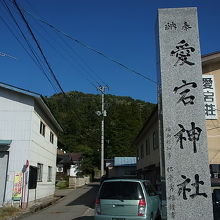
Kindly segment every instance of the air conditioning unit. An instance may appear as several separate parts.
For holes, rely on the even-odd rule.
[[[64,167],[61,166],[57,167],[57,172],[63,172],[63,168]]]

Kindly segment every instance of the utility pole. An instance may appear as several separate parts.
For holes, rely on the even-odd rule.
[[[100,86],[96,88],[101,92],[101,96],[102,104],[101,111],[97,111],[96,113],[97,115],[102,117],[101,124],[101,178],[104,174],[104,118],[106,115],[105,105],[104,100],[105,90],[108,88],[104,86]]]

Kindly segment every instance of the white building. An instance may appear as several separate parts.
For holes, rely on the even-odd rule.
[[[15,202],[15,200],[25,206],[27,202],[54,194],[55,187],[56,165],[57,143],[57,133],[63,130],[53,115],[42,97],[38,94],[1,83],[0,84],[0,179],[0,206],[4,204]],[[19,182],[19,174],[22,178],[22,182]],[[14,193],[18,191],[18,195]]]

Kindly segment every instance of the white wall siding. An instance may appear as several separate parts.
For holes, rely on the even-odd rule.
[[[11,202],[14,177],[16,172],[21,172],[24,165],[25,165],[26,161],[29,157],[31,127],[31,125],[33,106],[33,102],[32,98],[27,96],[23,95],[18,96],[15,92],[9,91],[10,90],[0,88],[0,94],[1,92],[0,101],[0,140],[13,140],[9,148],[8,147],[9,154],[8,169],[6,186],[5,197],[5,202]]]
[[[41,117],[39,113],[39,109],[35,108],[38,112],[34,111],[33,114],[31,140],[30,157],[31,165],[36,166],[38,162],[39,163],[43,164],[43,169],[42,182],[38,182],[36,191],[34,190],[30,190],[29,195],[29,201],[30,201],[44,197],[54,194],[55,186],[56,165],[57,143],[57,137],[56,135],[51,129],[48,125],[47,120],[46,118]],[[40,132],[40,124],[41,120],[45,125],[45,136],[43,136]],[[52,181],[48,181],[48,166],[52,167]],[[50,131],[52,131],[53,132],[54,136],[54,141],[53,145],[50,141]]]
[[[39,186],[39,183],[36,189],[29,190],[29,201],[35,201],[33,200],[38,199],[53,195],[55,191],[55,186],[56,185],[52,184],[51,183],[49,187],[48,184],[40,184]]]
[[[23,166],[25,165],[27,158],[28,160],[30,141],[12,141],[11,145],[8,151],[9,151],[8,171],[7,175],[7,179],[5,195],[5,202],[7,203],[11,203],[12,197],[12,192],[14,180],[14,177],[15,173],[20,172],[22,172]]]
[[[5,196],[5,203],[12,203],[12,195],[14,176],[16,172],[21,172],[28,159],[30,165],[35,166],[39,163],[43,164],[43,175],[42,182],[38,182],[36,190],[29,190],[29,201],[31,201],[54,194],[55,186],[56,165],[57,143],[57,131],[54,127],[54,123],[49,120],[49,116],[39,107],[32,96],[23,94],[6,88],[0,87],[0,140],[13,140],[9,148],[1,148],[0,150],[9,151],[8,169]],[[45,136],[40,135],[40,124],[41,120],[45,125]],[[52,181],[48,181],[48,166],[52,167]],[[50,143],[50,132],[54,133],[54,142]]]
[[[31,126],[32,114],[34,101],[29,97],[25,96],[18,97],[15,93],[11,93],[6,90],[4,90],[0,88],[0,94],[1,92],[0,101],[0,125],[1,123],[0,130],[0,139],[7,140],[5,139],[22,140],[30,140]]]

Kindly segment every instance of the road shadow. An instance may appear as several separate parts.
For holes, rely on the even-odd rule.
[[[99,185],[92,185],[92,188],[84,194],[71,202],[66,205],[67,206],[84,205],[91,208],[94,208],[95,201],[96,195],[98,191],[99,187]]]
[[[94,216],[84,216],[80,217],[72,219],[73,220],[94,220]]]

